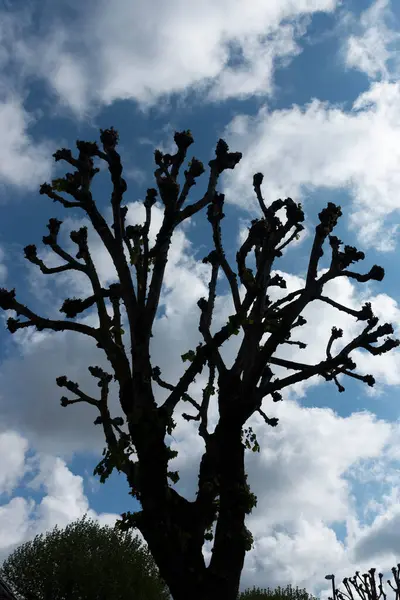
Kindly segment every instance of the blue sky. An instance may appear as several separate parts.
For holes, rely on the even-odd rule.
[[[302,203],[308,220],[304,236],[284,254],[276,268],[285,274],[289,289],[296,289],[302,281],[318,212],[331,200],[344,208],[337,236],[367,253],[361,271],[379,263],[387,271],[383,283],[357,287],[344,280],[331,285],[330,296],[355,309],[370,299],[376,314],[399,330],[398,227],[400,180],[400,8],[394,0],[340,2],[336,0],[223,1],[199,3],[115,0],[0,2],[0,211],[0,285],[17,289],[19,299],[40,314],[57,314],[65,296],[85,295],[85,283],[67,276],[45,277],[23,259],[23,246],[35,242],[49,265],[53,259],[40,245],[49,217],[64,219],[62,239],[68,249],[68,231],[82,224],[83,215],[63,209],[38,193],[40,184],[66,171],[50,157],[57,148],[73,147],[76,139],[98,140],[99,129],[113,125],[120,133],[120,147],[128,186],[129,218],[133,224],[141,219],[141,204],[147,187],[153,187],[153,149],[173,150],[173,131],[190,128],[196,141],[188,153],[207,163],[220,136],[227,140],[232,150],[244,152],[239,167],[220,178],[219,190],[227,194],[223,232],[227,256],[233,260],[241,235],[257,213],[251,179],[258,170],[265,174],[263,189],[267,201],[289,196]],[[257,543],[247,557],[240,587],[297,584],[316,592],[325,586],[324,575],[335,571],[339,577],[374,565],[388,572],[400,557],[400,542],[390,534],[400,525],[399,419],[400,351],[376,358],[360,354],[355,357],[360,371],[374,374],[377,384],[373,391],[351,380],[342,395],[333,386],[315,379],[286,392],[284,402],[264,410],[280,417],[280,426],[272,432],[255,417],[250,420],[263,450],[247,458],[249,477],[260,502],[248,522]],[[114,523],[119,513],[135,508],[122,475],[114,474],[104,486],[91,476],[104,444],[89,406],[60,407],[55,377],[64,374],[95,392],[86,367],[104,359],[78,336],[22,331],[12,337],[4,328],[0,330],[0,560],[21,543],[56,525],[63,526],[87,512],[102,523]],[[207,273],[200,260],[211,248],[211,236],[204,213],[175,235],[157,323],[152,356],[172,383],[183,369],[179,355],[197,343],[197,302],[207,283]],[[318,304],[309,309],[302,339],[310,344],[300,360],[314,362],[321,360],[332,324],[342,327],[350,338],[358,330],[352,320]],[[175,467],[182,472],[178,490],[193,498],[202,445],[193,424],[180,419],[170,443],[180,451]],[[93,234],[90,246],[103,282],[112,282],[114,275],[109,260]],[[94,186],[97,203],[107,216],[110,184],[103,170]],[[230,313],[227,288],[220,285],[215,321],[222,323]],[[199,198],[207,182],[204,175],[191,196]],[[155,206],[154,226],[161,221],[161,210]],[[227,357],[235,355],[235,344],[225,349]],[[215,423],[218,415],[214,404],[210,420]],[[282,354],[298,358],[291,347]],[[200,377],[192,393],[201,393]],[[111,397],[112,409],[118,412],[116,397]]]

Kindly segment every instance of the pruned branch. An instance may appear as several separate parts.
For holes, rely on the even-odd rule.
[[[209,292],[208,299],[200,298],[197,304],[201,312],[199,324],[199,330],[207,344],[212,344],[212,337],[210,329],[215,304],[216,292],[216,287],[220,262],[220,257],[217,251],[213,251],[203,259],[203,263],[207,264],[207,263],[211,264],[212,270],[209,285]],[[214,348],[212,358],[220,373],[226,372],[226,367],[219,352],[218,348]]]
[[[370,375],[360,375],[353,373],[349,373],[357,367],[350,357],[351,352],[358,348],[365,349],[371,353],[376,354],[388,351],[400,345],[400,340],[389,338],[382,345],[377,347],[371,346],[371,344],[376,342],[382,337],[393,332],[392,326],[388,324],[381,325],[374,332],[373,330],[377,322],[377,318],[372,318],[362,332],[353,340],[346,345],[342,349],[336,356],[332,357],[331,353],[331,349],[333,341],[341,336],[341,330],[333,328],[328,344],[326,353],[328,358],[315,365],[309,365],[287,361],[273,357],[268,361],[273,364],[298,371],[296,374],[271,382],[259,388],[260,397],[262,397],[314,376],[319,375],[323,376],[326,380],[335,379],[339,373],[351,376],[366,383],[371,387],[374,383],[374,378]],[[343,387],[335,381],[339,388]]]
[[[215,389],[214,385],[216,373],[215,365],[211,364],[209,367],[209,374],[207,383],[203,389],[201,406],[192,401],[192,404],[196,407],[198,411],[196,415],[190,415],[186,413],[182,413],[183,418],[188,421],[193,420],[200,421],[199,429],[199,433],[207,443],[210,435],[207,430],[208,418],[208,410],[210,398],[215,394]]]
[[[159,367],[154,367],[152,371],[152,376],[159,386],[170,391],[174,391],[174,386],[161,379],[161,371]],[[200,412],[201,407],[187,392],[182,395],[182,400],[191,404]]]
[[[73,269],[88,274],[85,265],[76,260],[68,253],[59,246],[58,241],[58,236],[62,223],[59,219],[51,218],[47,226],[49,230],[49,235],[43,237],[43,243],[48,246],[59,256],[66,262],[66,264],[52,268],[47,267],[42,260],[38,258],[36,245],[29,245],[24,248],[25,258],[39,267],[42,273],[47,274],[57,273]]]
[[[8,321],[8,328],[11,333],[15,333],[19,329],[25,328],[31,326],[35,327],[39,332],[46,329],[56,331],[74,331],[88,336],[99,342],[101,335],[100,330],[81,323],[49,319],[41,317],[36,314],[28,308],[17,301],[15,297],[15,289],[9,291],[1,287],[0,292],[0,307],[4,310],[12,310],[16,312],[18,316],[21,315],[27,318],[27,321],[20,322],[19,319],[10,318]]]
[[[229,148],[225,141],[220,139],[217,144],[215,154],[216,154],[216,158],[209,161],[210,171],[210,175],[207,190],[203,198],[191,205],[189,205],[180,211],[178,222],[180,222],[192,216],[203,209],[211,202],[215,195],[217,185],[219,176],[225,169],[234,169],[235,167],[240,161],[242,157],[242,153],[238,152],[229,152]],[[202,170],[199,166],[197,170]]]
[[[222,243],[220,222],[224,217],[223,208],[224,198],[224,194],[215,194],[215,195],[208,207],[207,215],[208,219],[212,226],[213,234],[213,239],[219,263],[229,283],[231,290],[234,306],[237,313],[239,313],[241,306],[236,274],[233,271],[226,258]]]
[[[338,310],[356,318],[358,320],[367,320],[371,319],[373,315],[372,313],[371,304],[369,303],[364,304],[361,310],[357,311],[348,307],[344,306],[330,298],[329,297],[320,295],[317,299],[337,309]]]
[[[122,224],[123,216],[121,204],[122,196],[126,188],[126,182],[121,178],[122,168],[119,155],[116,150],[118,135],[114,128],[102,130],[100,137],[104,152],[100,151],[96,143],[79,141],[76,143],[79,154],[78,159],[74,159],[69,150],[62,149],[54,154],[55,161],[63,160],[73,165],[77,169],[73,174],[67,173],[64,178],[53,180],[52,185],[46,183],[41,186],[40,193],[48,196],[68,208],[79,207],[85,211],[98,235],[104,244],[112,259],[118,274],[123,290],[123,298],[129,319],[131,338],[134,339],[134,332],[136,296],[129,268],[122,250]],[[93,178],[100,169],[94,168],[93,158],[95,155],[106,162],[110,172],[113,184],[113,190],[112,203],[114,220],[113,225],[114,231],[113,235],[104,218],[97,208],[91,194],[91,185]],[[68,202],[56,192],[64,192],[71,195],[77,202]]]
[[[355,600],[355,594],[362,600],[386,600],[387,596],[383,583],[383,573],[378,573],[378,582],[376,579],[376,569],[372,568],[361,575],[358,570],[353,577],[345,577],[342,582],[346,591],[341,590],[336,587],[335,580],[335,576],[332,574],[324,576],[326,580],[331,581],[332,589],[332,596],[327,600]],[[387,584],[395,593],[395,600],[399,600],[400,594],[400,563],[397,566],[392,568],[393,583],[387,579]]]
[[[61,405],[64,407],[68,406],[68,405],[80,402],[84,402],[93,406],[100,408],[100,400],[97,400],[90,396],[86,394],[80,389],[79,384],[70,380],[65,376],[60,376],[56,378],[57,385],[60,387],[64,387],[71,392],[77,395],[77,399],[69,399],[64,396],[61,399]]]

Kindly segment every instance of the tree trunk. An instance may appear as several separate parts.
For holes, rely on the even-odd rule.
[[[215,593],[215,598],[224,598],[231,600],[236,600],[238,593],[241,574],[243,567],[246,550],[246,535],[245,520],[248,496],[244,464],[244,446],[241,439],[241,426],[220,420],[215,432],[218,445],[220,478],[220,502],[219,513],[215,532],[213,552],[209,567],[210,575],[213,581],[213,589]]]
[[[212,455],[219,481],[218,493],[220,502],[210,565],[206,568],[202,551],[205,529],[204,511],[210,510],[209,503],[190,502],[168,486],[167,474],[168,466],[168,449],[165,444],[165,428],[152,397],[145,402],[142,395],[135,395],[142,398],[140,417],[129,421],[129,430],[138,454],[140,499],[142,507],[142,517],[138,526],[145,539],[159,569],[161,576],[168,586],[174,600],[237,600],[239,585],[246,549],[246,529],[244,525],[248,495],[245,476],[241,418],[236,411],[232,411],[232,404],[238,392],[236,385],[233,393],[231,384],[224,391],[224,402],[221,398],[220,420],[213,435]]]
[[[151,498],[149,503],[142,495],[143,519],[140,528],[163,578],[168,586],[174,600],[237,600],[240,580],[246,549],[245,528],[244,524],[246,512],[246,481],[244,467],[244,448],[241,438],[241,428],[233,432],[231,425],[226,429],[218,425],[215,432],[218,440],[219,468],[221,481],[220,488],[220,505],[210,566],[206,568],[202,551],[204,536],[201,513],[202,507],[181,497],[175,490],[170,490],[166,504],[154,502],[157,492],[151,493],[150,488],[155,482],[150,476],[145,487]]]

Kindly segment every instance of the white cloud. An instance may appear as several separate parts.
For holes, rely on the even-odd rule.
[[[0,561],[4,559],[14,547],[25,541],[25,537],[28,533],[29,523],[28,521],[30,513],[34,505],[33,501],[28,501],[21,497],[13,497],[8,504],[0,506]]]
[[[4,560],[16,547],[40,534],[53,529],[56,525],[60,528],[64,528],[70,523],[82,517],[86,513],[92,520],[98,520],[101,526],[107,525],[113,526],[119,515],[108,513],[102,513],[98,514],[89,507],[88,500],[84,493],[82,476],[75,475],[69,470],[65,462],[58,457],[39,453],[25,461],[19,461],[18,470],[13,473],[14,483],[20,483],[24,474],[32,470],[37,474],[26,483],[25,488],[27,497],[15,496],[6,504],[0,505],[0,561]],[[27,440],[11,432],[0,435],[0,454],[2,466],[6,463],[5,457],[9,458],[11,452],[2,443],[10,442],[12,447],[18,444],[20,452],[26,451]],[[41,491],[42,499],[36,503],[29,495],[30,490]]]
[[[321,301],[314,301],[307,306],[302,314],[308,323],[293,333],[292,339],[307,343],[307,349],[301,349],[291,346],[281,346],[277,353],[280,357],[309,364],[316,364],[325,357],[325,350],[333,326],[343,330],[343,337],[335,342],[333,346],[333,353],[337,352],[347,343],[356,337],[365,326],[365,322],[359,322],[353,317]],[[385,294],[372,295],[370,291],[361,284],[354,285],[347,278],[337,278],[324,286],[323,295],[332,299],[338,303],[353,310],[360,310],[362,305],[366,302],[371,302],[373,312],[380,319],[380,323],[392,323],[395,333],[399,338],[400,312],[395,301]],[[378,356],[373,356],[365,351],[356,350],[351,355],[357,366],[356,372],[362,374],[371,374],[375,377],[378,387],[382,385],[394,386],[400,384],[399,372],[400,368],[400,349],[395,349],[389,353]],[[281,276],[287,281],[287,290],[280,290],[276,294],[277,298],[304,287],[305,283],[301,278],[278,271]],[[292,397],[303,397],[311,385],[316,385],[324,381],[319,377],[315,377],[307,381],[296,384],[286,391]],[[348,381],[347,377],[339,378],[345,387]],[[361,273],[369,269],[360,267]],[[362,383],[365,392],[367,387]],[[284,373],[283,369],[276,372]],[[276,297],[271,295],[272,300]]]
[[[0,151],[0,183],[12,185],[18,188],[36,189],[39,184],[48,179],[52,171],[51,156],[51,148],[49,143],[44,141],[35,142],[28,132],[29,128],[33,121],[33,117],[25,111],[21,99],[14,94],[0,99],[0,129],[2,140]]]
[[[291,584],[305,587],[311,592],[325,588],[324,574],[335,572],[340,576],[351,575],[356,568],[364,568],[373,566],[356,551],[365,537],[374,534],[376,524],[362,526],[357,497],[357,486],[365,483],[365,472],[370,475],[369,480],[374,481],[376,473],[395,472],[398,467],[398,426],[381,420],[368,413],[355,413],[345,418],[340,417],[331,409],[305,408],[292,401],[286,401],[275,406],[274,412],[280,419],[280,425],[275,429],[268,428],[260,417],[255,416],[246,424],[252,426],[261,447],[260,454],[246,453],[246,464],[251,489],[257,496],[259,502],[246,522],[255,539],[254,547],[246,556],[241,582],[241,590],[254,585],[262,587]],[[179,420],[175,430],[173,448],[178,450],[179,454],[170,467],[179,470],[181,478],[176,487],[188,499],[194,499],[197,486],[198,465],[203,449],[203,443],[196,434],[194,424]],[[377,542],[380,565],[387,570],[392,566],[393,555],[388,553],[389,545],[383,535]],[[369,489],[370,497],[376,500],[376,506],[371,508],[372,514],[388,518],[393,510],[389,505],[380,508],[381,496],[380,487]],[[348,533],[342,540],[335,534],[338,526]],[[206,542],[204,549],[205,559],[209,561],[211,544]]]
[[[386,219],[393,216],[400,208],[399,200],[400,178],[398,166],[400,159],[398,140],[400,129],[400,83],[374,83],[369,90],[358,97],[350,113],[315,99],[304,108],[296,105],[291,108],[271,112],[264,105],[254,117],[237,115],[226,128],[225,137],[233,150],[240,150],[243,154],[242,160],[232,173],[225,176],[224,184],[227,201],[232,201],[244,208],[256,210],[256,201],[252,186],[252,175],[260,170],[265,175],[264,192],[267,203],[281,197],[291,197],[298,201],[307,198],[307,192],[320,188],[323,196],[323,187],[334,190],[344,188],[350,195],[352,201],[351,224],[364,245],[372,245],[381,250],[393,249],[397,226],[392,223],[387,224]]]
[[[362,13],[358,21],[348,13],[348,20],[352,29],[360,33],[350,35],[346,41],[344,52],[345,63],[348,67],[357,69],[365,73],[372,79],[382,78],[386,79],[398,73],[399,62],[398,57],[398,48],[397,43],[400,39],[400,34],[389,26],[389,21],[394,21],[394,17],[391,11],[391,0],[376,0],[369,8]]]
[[[0,284],[4,284],[5,280],[6,282],[8,272],[7,267],[4,263],[5,255],[5,254],[2,248],[0,246]]]
[[[254,585],[264,586],[290,583],[305,586],[311,591],[320,586],[326,573],[352,567],[352,555],[369,535],[374,535],[380,515],[370,528],[361,528],[354,513],[353,489],[346,474],[361,461],[370,460],[370,469],[379,460],[384,468],[398,451],[398,428],[367,414],[354,414],[347,418],[340,418],[330,409],[305,409],[290,401],[279,405],[280,416],[285,426],[272,430],[255,417],[252,424],[261,446],[261,454],[248,453],[246,460],[252,489],[258,495],[258,506],[247,521],[256,541],[254,549],[247,554],[241,582],[241,589]],[[87,513],[90,518],[97,519],[101,525],[113,525],[118,516],[110,513],[98,514],[90,508],[83,486],[83,478],[72,473],[63,460],[55,456],[39,453],[30,458],[19,472],[19,480],[30,470],[34,475],[25,484],[26,498],[16,497],[0,507],[0,560],[5,558],[14,548],[38,534],[52,529],[57,525],[62,528]],[[178,424],[175,434],[180,455],[181,467],[194,478],[197,467],[194,463],[202,448],[194,449],[193,429],[184,422]],[[336,522],[347,524],[354,526],[357,534],[344,543],[338,540],[331,525]],[[387,569],[390,565],[391,555],[382,559],[387,544],[381,543],[379,558]],[[26,448],[28,442],[19,436],[14,438],[22,451]],[[41,500],[36,503],[29,495],[30,489],[42,495]],[[384,507],[388,517],[394,512],[393,502]],[[190,491],[183,481],[184,491]]]
[[[39,338],[21,339],[17,346],[22,352],[22,356],[12,353],[10,357],[2,362],[1,374],[2,390],[0,401],[3,427],[11,427],[22,433],[36,450],[69,458],[73,453],[86,451],[99,453],[104,445],[102,430],[92,424],[98,413],[92,407],[83,403],[64,408],[60,406],[60,398],[66,391],[56,386],[56,377],[64,375],[80,384],[83,391],[96,396],[98,392],[95,381],[88,371],[88,365],[99,365],[107,370],[108,364],[101,353],[90,340],[78,335],[55,333],[43,335]],[[120,413],[116,405],[116,400],[113,389],[110,398],[111,411],[117,411],[115,417]],[[20,375],[22,368],[24,377]]]
[[[355,545],[354,550],[355,559],[361,562],[381,560],[383,556],[387,563],[397,564],[400,551],[400,544],[396,533],[400,524],[400,487],[398,485],[392,487],[390,494],[382,498],[382,502],[378,513],[370,526],[366,527],[360,528],[360,534]]]
[[[28,449],[28,442],[17,433],[12,430],[0,433],[0,455],[8,459],[1,462],[0,471],[0,494],[11,494],[17,483],[21,479],[25,472],[25,455]]]
[[[90,114],[89,108],[103,103],[107,105],[118,99],[134,99],[143,107],[153,104],[163,96],[196,88],[210,94],[210,98],[248,97],[254,94],[270,94],[273,90],[273,73],[276,61],[287,61],[300,51],[296,40],[304,34],[307,18],[320,11],[333,12],[338,0],[310,0],[264,2],[260,0],[250,3],[239,0],[224,0],[217,4],[208,0],[200,5],[174,0],[167,5],[159,0],[131,2],[124,0],[116,0],[112,6],[104,0],[100,2],[74,3],[74,17],[63,22],[48,10],[42,32],[35,36],[28,30],[16,47],[16,59],[30,76],[45,78],[61,101],[80,116]]]
[[[0,184],[2,188],[5,184],[17,187],[15,188],[32,190],[49,177],[52,171],[51,148],[50,143],[45,140],[38,141],[33,138],[29,131],[39,115],[33,112],[29,113],[24,106],[27,95],[23,85],[28,72],[18,60],[23,34],[31,24],[31,20],[26,11],[18,11],[2,10],[0,21],[0,130],[2,141],[0,152]]]
[[[347,576],[358,566],[354,556],[354,547],[359,535],[339,541],[333,528],[338,524],[350,531],[351,521],[357,522],[355,497],[357,477],[348,478],[359,463],[368,461],[369,468],[381,460],[386,468],[389,463],[388,450],[392,445],[397,446],[398,427],[377,419],[368,413],[355,413],[346,418],[338,417],[331,409],[303,408],[292,402],[287,401],[278,405],[276,413],[282,419],[277,429],[271,430],[257,417],[251,421],[261,447],[260,455],[248,454],[247,462],[250,482],[259,503],[248,520],[248,525],[256,540],[255,548],[246,556],[242,585],[272,586],[288,582],[305,587],[310,591],[323,587],[325,574],[345,569]],[[384,544],[380,545],[380,553],[384,555]],[[386,568],[392,566],[386,561]]]

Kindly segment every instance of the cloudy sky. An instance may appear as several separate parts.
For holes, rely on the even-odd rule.
[[[85,294],[86,281],[61,275],[49,279],[22,258],[25,244],[41,244],[49,217],[63,218],[62,238],[66,248],[70,247],[68,232],[84,223],[83,214],[64,210],[37,192],[40,184],[65,171],[53,162],[51,154],[60,147],[73,147],[76,139],[98,140],[98,130],[112,125],[120,131],[120,148],[128,184],[129,222],[141,222],[146,188],[153,186],[153,149],[172,150],[174,130],[191,129],[195,139],[191,154],[207,163],[220,136],[227,140],[232,150],[244,153],[239,166],[221,179],[219,190],[226,194],[226,216],[223,226],[227,255],[232,259],[249,222],[257,213],[252,183],[253,173],[263,172],[266,201],[289,196],[302,203],[307,217],[306,231],[276,266],[294,290],[302,284],[317,214],[329,200],[342,205],[344,215],[337,230],[340,238],[366,252],[365,273],[376,262],[386,269],[384,282],[360,286],[340,279],[330,285],[329,296],[354,309],[371,300],[375,314],[400,329],[398,269],[398,228],[400,201],[400,5],[394,0],[228,0],[195,2],[151,0],[85,0],[1,1],[0,6],[0,286],[17,288],[19,299],[43,315],[56,315],[65,297]],[[374,566],[387,572],[400,557],[400,430],[399,421],[400,351],[381,357],[355,356],[360,371],[376,376],[374,391],[351,379],[340,396],[335,386],[316,379],[285,392],[284,402],[267,409],[281,421],[274,431],[256,418],[248,422],[256,432],[262,452],[246,457],[250,483],[259,503],[248,521],[256,542],[246,559],[241,588],[292,583],[316,592],[327,587],[323,576],[334,572],[340,577]],[[22,331],[12,337],[4,328],[0,328],[0,561],[19,544],[58,524],[61,528],[85,513],[111,525],[122,511],[136,509],[122,476],[115,475],[103,486],[91,475],[103,448],[103,439],[90,406],[61,407],[55,377],[65,374],[89,393],[97,389],[86,367],[105,362],[98,350],[80,336]],[[175,234],[155,333],[152,358],[172,384],[184,369],[179,355],[197,345],[197,301],[206,291],[208,272],[200,261],[210,250],[210,234],[204,214]],[[310,344],[306,350],[285,351],[285,355],[312,362],[321,361],[332,325],[343,327],[349,339],[359,330],[351,318],[317,303],[306,311],[302,339]],[[202,444],[192,423],[179,419],[170,444],[180,452],[175,464],[182,474],[177,489],[193,499]],[[110,283],[115,277],[110,260],[94,235],[89,238],[102,282]],[[99,205],[108,218],[110,184],[103,171],[94,187]],[[222,324],[232,309],[226,289],[221,285],[215,317]],[[152,236],[161,222],[161,209],[155,206]],[[58,263],[42,248],[41,255],[49,265]],[[227,358],[234,356],[235,345],[225,348]],[[116,415],[118,411],[115,397],[110,400]],[[201,377],[193,393],[201,392]],[[204,182],[194,190],[199,197]]]

